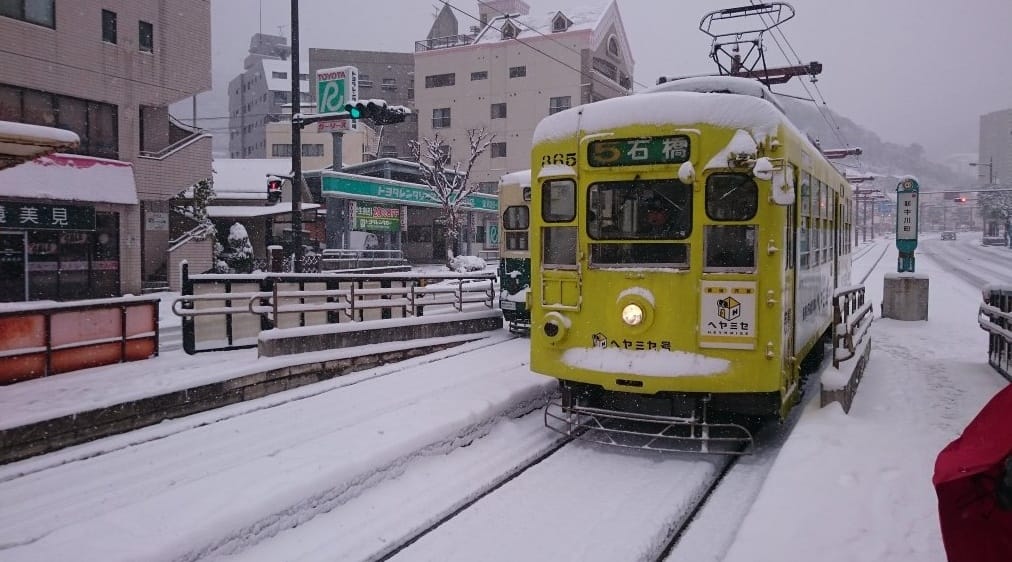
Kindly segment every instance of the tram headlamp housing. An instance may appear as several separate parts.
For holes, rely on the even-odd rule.
[[[642,323],[644,319],[644,311],[638,304],[630,303],[623,307],[621,313],[621,317],[624,323],[630,326],[636,326]]]
[[[552,345],[556,345],[562,342],[568,334],[568,330],[571,323],[567,317],[557,312],[553,311],[545,315],[541,328],[543,333],[546,338]]]

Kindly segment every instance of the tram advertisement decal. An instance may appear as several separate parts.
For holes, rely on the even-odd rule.
[[[756,282],[711,281],[701,281],[700,347],[714,348],[755,349],[756,343]]]

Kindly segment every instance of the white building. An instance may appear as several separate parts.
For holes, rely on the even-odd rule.
[[[1005,186],[1012,186],[1012,108],[985,114],[980,117],[979,156],[976,169],[979,183],[986,184],[990,181]]]
[[[599,9],[583,9],[530,14],[529,6],[521,0],[492,0],[479,2],[480,25],[467,34],[456,33],[456,18],[448,6],[439,15],[428,38],[415,43],[415,101],[419,117],[418,136],[432,139],[437,134],[453,152],[455,161],[466,159],[468,150],[466,130],[486,126],[495,136],[489,151],[477,161],[470,180],[481,183],[483,191],[493,193],[501,174],[530,167],[531,136],[537,124],[544,116],[581,104],[631,93],[634,61],[615,0]]]

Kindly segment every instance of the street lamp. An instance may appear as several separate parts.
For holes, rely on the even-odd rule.
[[[993,178],[993,157],[989,157],[989,163],[984,163],[970,162],[969,165],[973,167],[983,166],[987,166],[989,170],[988,174],[989,178],[988,183],[989,186],[994,183]]]

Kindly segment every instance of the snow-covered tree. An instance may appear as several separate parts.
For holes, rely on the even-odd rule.
[[[422,143],[411,142],[412,156],[419,162],[422,182],[431,189],[435,201],[441,205],[446,237],[446,258],[448,266],[454,257],[458,238],[462,225],[462,207],[470,195],[477,191],[478,183],[469,184],[469,177],[474,164],[478,157],[488,149],[494,136],[484,128],[467,130],[469,152],[466,162],[458,161],[450,168],[451,154],[437,132],[432,139],[423,136]]]
[[[230,227],[227,239],[227,246],[221,254],[221,258],[227,265],[230,272],[239,273],[248,273],[252,272],[253,264],[253,248],[246,229],[242,224],[236,222]]]
[[[1006,191],[980,191],[978,194],[978,203],[983,216],[992,213],[996,213],[998,217],[1005,219],[1012,218],[1012,192]]]

